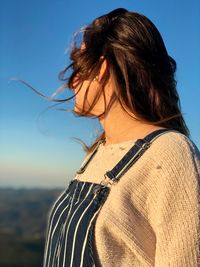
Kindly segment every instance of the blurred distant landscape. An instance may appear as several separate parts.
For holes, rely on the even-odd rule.
[[[42,266],[43,257],[48,214],[49,210],[58,196],[59,196],[64,189],[22,189],[0,188],[0,267],[38,267]]]

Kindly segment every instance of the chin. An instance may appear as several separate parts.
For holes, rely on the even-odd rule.
[[[90,117],[91,116],[96,116],[100,115],[103,111],[101,111],[93,109],[94,110],[91,110],[89,114],[85,115],[88,116]],[[82,111],[82,109],[77,107],[76,103],[74,106],[74,112],[77,112],[75,113],[80,114]],[[86,106],[85,109],[85,111],[89,109],[90,108]]]
[[[78,106],[74,106],[74,112],[79,113],[80,113],[80,110],[76,107]]]

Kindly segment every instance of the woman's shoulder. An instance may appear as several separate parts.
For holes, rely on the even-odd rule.
[[[169,159],[168,158],[173,160],[175,159],[176,161],[181,160],[181,161],[189,159],[195,160],[200,166],[200,152],[197,146],[193,140],[185,135],[177,131],[168,131],[161,135],[153,141],[149,150],[150,153],[154,154],[158,157],[163,157],[167,159]]]
[[[162,186],[169,184],[176,187],[178,183],[183,185],[183,184],[187,187],[196,186],[194,187],[199,187],[200,183],[200,154],[199,150],[194,142],[188,137],[181,133],[175,131],[171,131],[163,134],[153,141],[150,147],[144,154],[146,154],[143,164],[144,168],[149,171],[145,173],[154,180],[154,186],[158,181],[158,185],[161,181]]]

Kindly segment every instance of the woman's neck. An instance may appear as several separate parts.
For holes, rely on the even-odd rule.
[[[115,103],[109,111],[107,115],[102,119],[101,117],[100,122],[105,132],[105,139],[104,146],[111,144],[114,144],[124,142],[130,140],[134,140],[138,139],[143,138],[149,133],[157,129],[163,128],[163,127],[145,123],[140,121],[135,118],[130,117],[123,109],[119,103]]]

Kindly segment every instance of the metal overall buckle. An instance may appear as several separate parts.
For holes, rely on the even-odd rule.
[[[114,184],[116,182],[112,180],[105,174],[104,173],[104,177],[99,184],[95,186],[93,191],[95,194],[95,195],[99,193],[101,190],[103,185],[103,188],[108,187]]]
[[[143,139],[139,139],[136,141],[142,141],[142,145],[138,145],[137,142],[135,145],[143,149],[145,149],[149,148],[149,147],[151,144],[151,142],[147,141],[144,137]]]

